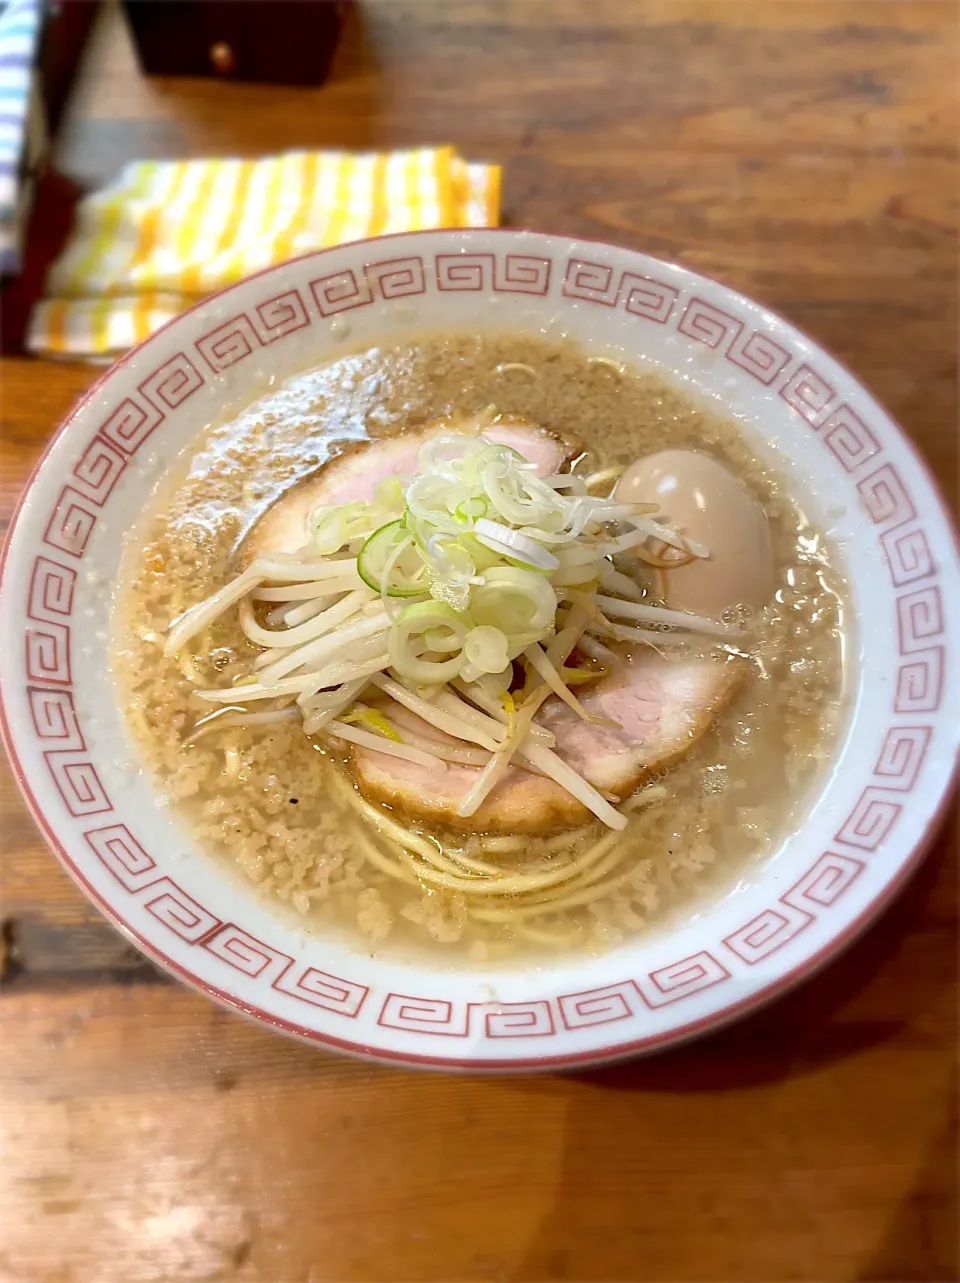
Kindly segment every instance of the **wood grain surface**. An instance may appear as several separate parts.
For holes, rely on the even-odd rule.
[[[477,1280],[708,1281],[954,1280],[958,1277],[956,1120],[957,982],[957,826],[941,834],[920,873],[880,923],[828,971],[767,1011],[687,1049],[612,1070],[508,1080],[428,1076],[352,1063],[274,1036],[158,975],[87,905],[43,845],[5,772],[2,787],[3,994],[0,998],[0,1282],[5,1283],[329,1283]],[[141,78],[118,11],[108,8],[97,27],[58,142],[56,176],[44,187],[31,263],[54,252],[70,187],[101,181],[132,157],[264,152],[299,146],[388,146],[450,140],[467,156],[504,162],[505,221],[611,239],[687,263],[777,307],[836,353],[868,383],[912,435],[951,498],[956,494],[957,7],[949,0],[378,0],[352,13],[332,81],[318,91]],[[93,376],[90,368],[3,359],[0,509],[5,520],[43,444]]]

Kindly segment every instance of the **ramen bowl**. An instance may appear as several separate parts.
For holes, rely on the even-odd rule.
[[[597,1063],[664,1047],[718,1027],[782,993],[827,962],[880,912],[917,865],[945,806],[956,761],[960,709],[960,571],[954,534],[926,468],[903,433],[852,375],[793,326],[753,301],[684,268],[614,246],[521,230],[416,232],[329,249],[264,271],[187,311],[119,362],[93,386],[55,436],[24,491],[5,550],[0,588],[1,681],[4,739],[24,797],[52,848],[88,897],[153,961],[212,997],[266,1024],[324,1047],[411,1065],[502,1070]],[[558,957],[491,969],[379,955],[281,916],[196,843],[136,758],[108,660],[110,622],[123,542],[173,461],[207,425],[255,399],[273,382],[351,351],[430,330],[481,332],[485,329],[570,338],[588,352],[658,372],[735,419],[760,456],[785,473],[814,523],[828,536],[849,589],[845,726],[802,823],[734,889],[670,925],[596,956]]]

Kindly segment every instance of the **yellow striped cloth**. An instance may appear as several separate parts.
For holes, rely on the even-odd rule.
[[[219,159],[167,162],[142,161],[127,165],[115,183],[80,202],[72,238],[48,274],[45,298],[33,308],[26,347],[38,355],[105,361],[126,350],[199,299],[266,266],[318,248],[386,233],[441,227],[496,226],[499,216],[500,167],[466,162],[451,146],[385,153],[295,152],[254,160]]]

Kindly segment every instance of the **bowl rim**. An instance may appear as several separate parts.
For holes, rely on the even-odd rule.
[[[955,760],[923,828],[893,874],[853,920],[798,965],[761,984],[747,997],[665,1031],[578,1052],[487,1059],[446,1057],[369,1045],[360,1040],[341,1038],[283,1018],[212,984],[166,955],[163,949],[127,923],[112,905],[89,883],[62,844],[31,789],[19,757],[4,703],[0,698],[0,737],[16,782],[34,822],[70,876],[108,921],[153,962],[221,1005],[288,1035],[369,1061],[439,1069],[484,1071],[490,1073],[571,1068],[606,1064],[679,1045],[705,1033],[717,1031],[776,1000],[816,974],[857,940],[899,893],[918,868],[945,820],[960,777],[960,759]],[[75,402],[44,447],[20,492],[0,552],[0,600],[4,574],[21,514],[48,457],[86,405],[114,374],[160,334],[178,324],[183,318],[282,268],[350,248],[430,235],[457,236],[469,231],[515,238],[531,234],[559,239],[577,247],[593,247],[615,253],[639,253],[652,262],[713,284],[793,331],[839,367],[860,393],[881,410],[933,493],[960,560],[960,531],[932,468],[906,431],[856,373],[793,320],[717,278],[681,263],[610,241],[526,226],[469,229],[439,228],[399,232],[318,249],[267,266],[203,298],[176,315],[106,368]]]

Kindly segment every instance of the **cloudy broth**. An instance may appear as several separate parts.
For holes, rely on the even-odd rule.
[[[367,952],[424,950],[450,958],[486,963],[573,949],[594,953],[669,923],[744,878],[798,824],[841,724],[843,586],[821,538],[783,478],[758,461],[740,428],[658,376],[591,359],[572,346],[504,334],[496,336],[425,336],[413,343],[352,354],[288,381],[232,420],[216,424],[197,440],[128,545],[116,619],[115,663],[137,748],[206,851],[236,867],[261,896],[293,913],[311,933],[346,932]],[[752,623],[743,678],[728,705],[683,758],[646,784],[664,790],[634,813],[624,833],[611,840],[601,822],[521,838],[424,826],[386,808],[382,816],[457,858],[510,874],[576,868],[546,894],[467,896],[400,866],[399,876],[370,855],[380,836],[352,783],[347,747],[305,735],[298,720],[267,726],[232,726],[190,744],[189,731],[203,714],[193,693],[200,686],[226,685],[257,653],[229,611],[180,659],[163,657],[163,633],[176,616],[230,579],[243,536],[277,496],[348,445],[401,432],[437,418],[474,414],[491,405],[584,442],[574,468],[584,476],[668,448],[703,449],[725,463],[756,495],[770,523],[777,581],[774,598]],[[724,658],[708,638],[692,639],[679,652]]]

